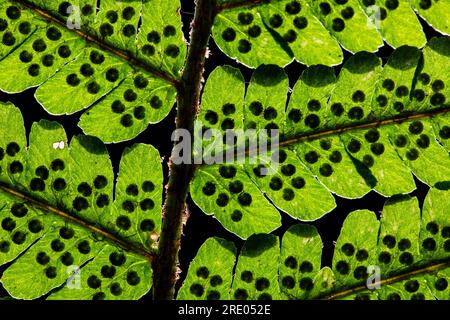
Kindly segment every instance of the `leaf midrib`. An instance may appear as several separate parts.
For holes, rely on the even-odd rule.
[[[75,34],[86,42],[95,46],[109,53],[126,62],[136,68],[142,70],[171,84],[178,89],[180,81],[173,76],[164,72],[160,71],[148,64],[127,54],[127,52],[109,45],[103,42],[97,37],[86,33],[80,29],[69,29],[64,21],[53,15],[47,11],[42,9],[26,0],[11,0],[27,8],[49,22],[57,24],[62,27],[67,31]]]
[[[80,217],[75,216],[72,214],[62,210],[41,200],[37,199],[22,192],[6,184],[0,182],[0,191],[7,194],[36,208],[59,217],[66,221],[77,224],[79,226],[89,231],[102,237],[107,241],[127,251],[132,252],[143,257],[151,262],[155,256],[155,252],[146,249],[119,237],[103,228],[89,222]]]
[[[404,273],[398,273],[374,283],[371,284],[374,286],[378,285],[382,286],[391,284],[406,280],[415,276],[419,276],[430,273],[436,272],[450,267],[450,257],[440,260],[436,261],[432,261],[428,264],[423,265],[418,268],[410,270]],[[369,290],[366,285],[358,285],[353,287],[348,287],[344,290],[331,292],[331,293],[319,296],[314,299],[325,300],[333,300],[342,298],[350,295]]]
[[[325,137],[342,134],[350,131],[367,129],[396,124],[400,124],[404,122],[428,118],[431,118],[438,115],[443,115],[450,112],[450,106],[443,106],[445,107],[435,109],[425,112],[385,118],[384,119],[360,123],[345,125],[347,126],[338,127],[314,132],[302,133],[297,134],[285,139],[281,138],[279,142],[272,145],[275,148],[285,148],[303,142],[308,141],[308,142],[317,140]],[[252,154],[255,155],[259,155],[260,147],[255,148],[245,148],[245,150],[237,153],[237,159],[242,159],[242,157],[247,157]],[[229,150],[224,152],[223,156],[225,160],[227,156],[232,156],[236,151],[234,147]],[[201,164],[199,167],[209,165],[207,164]]]

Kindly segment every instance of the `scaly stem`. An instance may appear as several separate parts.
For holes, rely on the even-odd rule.
[[[193,176],[194,168],[193,161],[188,164],[178,164],[170,163],[170,179],[166,189],[166,199],[163,211],[163,222],[157,257],[154,261],[153,266],[154,277],[153,286],[153,295],[155,300],[169,300],[174,298],[177,275],[178,254],[180,245],[187,195],[190,182]],[[194,121],[199,108],[200,98],[205,61],[208,48],[207,48],[215,15],[216,5],[215,0],[197,0],[194,20],[192,24],[190,44],[185,68],[178,89],[176,130],[187,130],[192,138],[194,135]],[[177,155],[172,153],[172,159]]]

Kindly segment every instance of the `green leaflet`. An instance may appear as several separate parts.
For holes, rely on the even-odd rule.
[[[228,55],[251,67],[257,67],[263,64],[273,64],[284,66],[294,59],[309,66],[319,64],[330,66],[338,64],[342,61],[342,53],[339,44],[348,51],[355,52],[361,51],[376,52],[384,40],[395,49],[404,45],[423,47],[427,41],[414,8],[435,30],[448,35],[449,22],[447,16],[439,13],[448,11],[448,3],[444,1],[407,1],[357,0],[328,1],[308,0],[274,0],[261,3],[230,1],[219,2],[220,11],[214,24],[213,35],[218,46]]]
[[[417,199],[408,196],[394,197],[387,201],[379,222],[374,213],[366,210],[352,212],[345,221],[335,246],[332,268],[326,267],[321,268],[321,258],[322,242],[315,227],[299,224],[288,229],[281,240],[281,250],[276,236],[260,234],[250,237],[245,244],[241,254],[237,259],[236,271],[231,289],[237,299],[255,299],[255,288],[258,294],[270,294],[273,300],[283,296],[292,299],[362,299],[381,300],[448,299],[448,293],[450,246],[450,228],[447,217],[448,191],[431,188],[425,200],[424,208],[420,210]],[[199,260],[207,254],[205,245],[198,254]],[[264,277],[267,281],[262,281],[258,272],[264,268]],[[380,285],[369,290],[367,284]],[[209,268],[205,257],[202,266]],[[374,277],[374,270],[379,270],[378,278]],[[269,284],[260,291],[262,282]],[[193,277],[191,268],[187,279]],[[195,257],[193,264],[198,263]],[[273,276],[279,273],[279,278]],[[280,259],[278,264],[279,251]]]
[[[334,194],[347,198],[360,198],[372,189],[385,196],[409,193],[415,189],[413,175],[430,185],[442,189],[448,188],[449,177],[448,134],[448,78],[438,75],[438,69],[447,69],[450,65],[446,49],[449,42],[447,38],[433,38],[422,52],[415,47],[403,46],[395,50],[383,68],[375,54],[364,52],[357,53],[348,60],[336,78],[333,69],[325,66],[314,66],[306,69],[295,86],[286,107],[287,76],[281,68],[271,65],[260,66],[254,73],[244,94],[243,78],[239,71],[228,66],[216,69],[207,83],[201,111],[198,117],[202,122],[196,130],[197,138],[208,129],[213,128],[217,134],[213,142],[203,139],[204,155],[219,154],[224,150],[234,157],[237,152],[237,161],[224,167],[206,160],[196,173],[191,185],[192,198],[206,213],[215,215],[227,229],[244,238],[254,233],[267,232],[279,227],[277,208],[300,220],[314,221],[335,208]],[[277,129],[281,131],[279,152],[264,150],[256,141],[263,130]],[[428,96],[430,103],[417,103],[418,89]],[[231,134],[238,139],[224,146],[222,135]],[[224,87],[223,82],[237,89],[232,93]],[[426,72],[428,82],[419,89],[419,84],[425,77]],[[253,210],[256,198],[259,206],[259,210]],[[248,150],[261,151],[254,154]],[[227,157],[224,161],[235,158]]]
[[[159,122],[170,112],[175,100],[176,90],[173,85],[183,64],[186,48],[182,41],[181,22],[177,11],[179,4],[175,1],[128,2],[103,1],[96,16],[96,1],[80,1],[72,7],[65,1],[35,1],[23,6],[21,1],[0,1],[0,35],[4,39],[0,45],[0,72],[5,75],[0,81],[0,89],[13,93],[21,92],[29,88],[37,87],[36,98],[49,113],[56,115],[71,114],[88,109],[82,116],[80,126],[87,134],[96,136],[107,142],[130,140],[146,129],[149,124]],[[138,34],[137,26],[142,17],[142,26]]]
[[[231,243],[219,238],[210,238],[202,245],[196,258],[191,264],[189,269],[192,270],[189,274],[178,294],[178,300],[192,300],[203,299],[210,300],[229,299],[229,291],[232,281],[232,273],[234,265],[233,260],[236,254],[236,247]],[[214,255],[209,254],[214,251]]]
[[[119,175],[114,191],[114,177],[108,154],[104,146],[98,139],[88,136],[73,137],[69,147],[64,130],[59,124],[42,120],[32,126],[27,147],[22,117],[19,110],[11,104],[2,104],[0,109],[2,125],[0,131],[0,264],[14,262],[5,272],[1,280],[4,286],[13,297],[24,299],[37,298],[62,285],[68,278],[70,284],[78,283],[78,273],[72,274],[81,266],[81,290],[75,295],[69,293],[67,288],[55,293],[56,297],[64,299],[84,298],[131,299],[139,298],[150,289],[151,270],[149,265],[150,247],[157,240],[161,227],[162,181],[161,161],[158,151],[152,147],[140,144],[126,150],[121,161]],[[30,290],[30,281],[35,284]]]

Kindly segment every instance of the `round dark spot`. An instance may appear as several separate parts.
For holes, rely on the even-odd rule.
[[[94,82],[90,82],[87,87],[87,91],[91,94],[97,94],[100,90],[100,86],[97,82],[93,81]]]
[[[234,294],[234,298],[237,300],[246,300],[248,298],[248,294],[246,290],[244,289],[237,289]]]
[[[71,74],[67,76],[66,79],[67,84],[68,84],[73,87],[75,87],[79,85],[81,81],[80,80],[77,74]]]
[[[415,89],[412,94],[414,98],[415,99],[420,102],[424,100],[425,98],[425,94],[423,90],[419,89]]]
[[[435,80],[432,84],[432,89],[435,93],[436,92],[443,90],[445,87],[445,86],[443,81],[438,79],[439,80]]]
[[[223,31],[222,36],[223,40],[227,41],[225,42],[230,42],[234,41],[236,37],[236,33],[234,29],[230,28],[228,28]]]
[[[395,86],[395,84],[393,80],[389,79],[385,79],[382,84],[382,87],[388,91],[390,91],[394,90]]]
[[[444,238],[450,238],[450,227],[447,226],[443,228],[441,232],[441,236]]]
[[[340,163],[342,160],[342,154],[338,151],[334,151],[330,154],[329,159],[330,161],[334,163]]]
[[[397,293],[390,293],[387,297],[388,300],[401,300],[401,296]]]
[[[365,165],[369,168],[371,168],[374,164],[374,158],[370,155],[364,155],[363,160],[364,165]]]
[[[234,181],[229,184],[229,188],[230,192],[234,194],[238,194],[242,192],[244,188],[243,183],[241,181],[237,180],[238,181]]]
[[[437,223],[433,222],[428,222],[426,226],[426,230],[432,234],[435,235],[439,232],[439,227]]]
[[[288,117],[292,122],[297,123],[301,120],[302,116],[302,114],[300,110],[296,109],[293,109],[289,112]]]
[[[336,269],[340,274],[345,275],[349,273],[350,267],[348,263],[344,261],[338,261],[336,265]]]
[[[155,224],[153,220],[148,219],[141,221],[140,227],[141,231],[146,232],[150,232],[154,230],[155,228]]]
[[[311,291],[313,289],[314,285],[312,278],[306,277],[304,278],[303,278],[299,281],[299,285],[300,289],[307,291]]]
[[[33,56],[30,52],[26,51],[22,51],[19,56],[19,58],[22,62],[27,63],[31,62],[33,58]]]
[[[305,125],[313,129],[318,127],[320,124],[320,119],[317,115],[313,114],[309,114],[305,119]]]
[[[99,52],[94,50],[90,54],[90,59],[92,63],[97,64],[102,64],[105,60],[105,56]]]
[[[284,276],[286,277],[283,277],[281,282],[282,286],[288,289],[293,289],[295,285],[295,281],[293,277],[289,276]]]
[[[235,113],[236,111],[236,106],[233,104],[229,103],[222,105],[222,111],[225,116],[227,116]]]
[[[147,211],[152,210],[155,206],[154,202],[150,199],[145,199],[140,202],[140,207],[142,211]]]
[[[436,241],[432,238],[427,238],[422,242],[422,246],[424,250],[429,251],[435,251],[436,249]]]
[[[270,182],[269,185],[269,186],[272,190],[277,191],[281,189],[283,185],[283,183],[281,179],[277,177],[272,177]]]
[[[202,191],[206,196],[213,196],[216,191],[216,185],[212,182],[208,182],[203,186]]]
[[[14,6],[9,6],[6,11],[6,14],[8,18],[12,20],[16,20],[20,18],[21,16],[21,11],[18,7]]]
[[[135,204],[131,201],[129,200],[127,200],[122,203],[122,209],[130,213],[134,212],[136,208]]]
[[[101,269],[101,273],[104,278],[113,278],[115,276],[116,272],[116,268],[114,266],[104,265]]]
[[[299,271],[302,273],[309,273],[313,271],[313,266],[310,261],[305,261],[303,262],[302,262],[299,268]]]
[[[352,98],[353,102],[357,103],[358,102],[364,102],[365,100],[365,95],[363,91],[359,90],[358,90],[353,93]]]
[[[202,279],[207,279],[209,276],[209,272],[208,268],[203,266],[203,267],[198,268],[196,272],[197,277],[204,278]]]
[[[30,189],[35,192],[41,192],[45,190],[45,183],[42,179],[38,178],[33,178],[30,183]]]
[[[367,250],[363,249],[361,249],[357,251],[356,255],[356,259],[361,262],[367,260],[368,258],[368,254]]]
[[[340,117],[344,112],[344,108],[341,103],[333,103],[331,107],[331,111],[335,116]]]
[[[399,97],[404,97],[408,95],[409,93],[409,89],[405,86],[399,86],[396,90],[396,96]]]
[[[35,234],[41,232],[43,229],[42,223],[38,220],[36,219],[32,219],[28,224],[28,228],[30,232]]]
[[[26,35],[30,33],[31,31],[31,24],[29,22],[25,21],[25,22],[20,23],[19,28],[19,32],[22,34]]]
[[[261,28],[257,25],[253,25],[255,26],[251,26],[248,30],[248,35],[253,38],[256,38],[260,36],[262,31]]]
[[[420,285],[418,281],[416,280],[410,280],[405,282],[404,287],[407,292],[413,293],[419,290]]]
[[[347,256],[353,256],[354,252],[355,254],[355,249],[353,245],[350,243],[346,243],[341,247],[341,251]]]
[[[121,295],[123,291],[119,283],[113,283],[110,288],[110,291],[112,295],[117,296]]]
[[[39,75],[40,71],[40,66],[37,64],[32,64],[28,69],[28,74],[33,77],[37,77]]]
[[[16,40],[16,39],[12,33],[10,32],[6,32],[3,36],[2,43],[7,46],[13,46],[15,44]]]
[[[121,266],[126,262],[126,258],[124,254],[119,252],[114,252],[110,254],[109,259],[109,260],[112,265],[120,267]]]
[[[353,273],[354,278],[358,280],[366,279],[367,277],[367,268],[363,266],[360,266],[356,268]]]
[[[429,147],[430,143],[430,139],[427,135],[423,134],[421,134],[419,138],[416,141],[417,144],[420,148],[425,149]]]
[[[291,269],[296,269],[298,264],[296,257],[290,256],[286,258],[284,262],[285,266]]]
[[[388,101],[387,97],[383,95],[378,95],[380,96],[377,96],[376,100],[379,106],[381,107],[385,107],[387,105]]]
[[[337,32],[341,32],[345,27],[345,21],[340,18],[334,18],[332,24],[332,29]]]
[[[394,142],[396,146],[401,148],[405,147],[408,141],[408,138],[404,135],[397,135]]]
[[[324,164],[320,167],[319,172],[322,176],[326,177],[330,177],[332,175],[333,171],[333,169],[331,165],[326,163],[327,164]]]
[[[294,191],[291,189],[287,188],[283,190],[283,194],[282,196],[285,201],[292,201],[294,199],[295,195]]]
[[[341,14],[343,18],[347,20],[352,18],[354,16],[354,12],[353,8],[349,6],[349,7],[344,8],[346,9],[341,10]]]
[[[443,104],[445,101],[446,100],[444,95],[440,93],[436,93],[432,95],[430,99],[430,103],[434,106],[438,106]]]
[[[294,30],[290,29],[283,35],[283,39],[287,42],[292,43],[297,39],[297,34]]]
[[[61,3],[58,8],[58,12],[63,16],[69,16],[70,12],[69,13],[69,8],[72,6],[70,2],[65,1]]]
[[[16,223],[13,219],[9,218],[5,218],[4,220],[3,218],[1,225],[4,230],[9,232],[16,228]]]
[[[448,286],[448,282],[447,279],[443,278],[439,278],[435,283],[434,285],[437,291],[442,291],[446,290]]]
[[[105,194],[101,194],[97,197],[96,202],[97,207],[102,208],[103,208],[109,205],[110,201],[109,196]]]
[[[372,153],[378,156],[382,155],[384,153],[385,149],[384,145],[381,143],[380,143],[376,142],[378,143],[374,143],[371,145],[371,149]]]
[[[80,183],[77,189],[77,191],[85,197],[87,197],[91,196],[92,192],[92,188],[85,182],[81,183]]]
[[[399,4],[398,0],[386,0],[385,4],[387,8],[387,9],[392,10],[396,10],[394,9],[398,8]]]
[[[39,252],[36,256],[36,262],[41,265],[45,265],[49,263],[50,261],[50,257],[44,252]]]
[[[64,250],[65,246],[63,242],[61,240],[57,239],[56,239],[51,242],[51,246],[52,250],[56,252],[60,252]]]
[[[163,104],[163,101],[157,96],[153,96],[150,101],[150,104],[152,108],[157,109],[161,108]]]
[[[98,292],[94,294],[92,298],[92,300],[105,300],[106,296],[104,292]]]
[[[218,196],[218,198],[216,200],[216,204],[220,207],[224,207],[228,204],[229,200],[229,196],[228,195],[224,193],[220,193]]]
[[[411,253],[407,252],[403,252],[400,256],[399,258],[399,262],[406,265],[411,265],[413,263],[414,259]]]
[[[21,162],[17,161],[13,161],[10,165],[9,168],[9,172],[12,174],[18,174],[23,172],[23,166]]]
[[[56,278],[57,274],[56,268],[54,267],[49,267],[45,269],[45,274],[47,278],[52,279]]]
[[[147,44],[143,46],[142,49],[143,54],[147,56],[153,56],[155,53],[155,49],[153,45],[152,45]]]
[[[291,180],[291,184],[294,188],[298,189],[302,189],[305,185],[306,183],[304,179],[300,177],[297,177]]]
[[[412,161],[416,160],[419,156],[419,153],[417,149],[413,148],[411,149],[409,149],[406,153],[406,158],[411,161]]]
[[[131,222],[129,218],[125,216],[120,216],[116,219],[116,223],[117,227],[121,229],[126,231],[130,229],[131,227]]]
[[[242,39],[240,41],[239,39],[238,50],[241,53],[247,53],[251,51],[252,45],[248,40]]]
[[[91,250],[89,242],[87,240],[83,240],[77,245],[78,251],[82,254],[88,254]]]
[[[364,136],[367,142],[372,143],[374,143],[378,141],[380,137],[379,131],[376,129],[371,129],[367,131]]]
[[[253,14],[248,12],[240,12],[238,15],[238,19],[240,23],[244,25],[248,25],[252,23],[254,19]]]
[[[1,18],[0,19],[0,32],[1,32],[5,31],[8,26],[8,22],[5,19]]]
[[[424,85],[428,85],[430,82],[430,76],[428,75],[429,74],[424,73],[420,74],[418,78],[420,82]]]
[[[391,261],[391,257],[390,253],[389,253],[385,251],[384,251],[382,252],[381,252],[378,258],[378,260],[380,263],[389,264]]]
[[[364,112],[362,108],[360,107],[354,107],[350,109],[348,115],[350,119],[355,120],[361,120],[363,118],[364,114]]]
[[[71,253],[67,252],[65,252],[61,257],[60,259],[63,265],[68,266],[69,266],[73,265],[74,261],[74,259]]]
[[[256,279],[255,283],[255,287],[258,291],[262,291],[268,288],[269,288],[270,284],[269,280],[266,278],[263,277],[261,278]]]
[[[204,289],[202,285],[196,283],[196,284],[191,285],[190,289],[190,293],[197,297],[201,297],[203,295],[204,291]]]
[[[94,185],[96,189],[103,189],[108,185],[108,181],[106,177],[102,175],[98,175],[94,180]]]
[[[93,289],[97,289],[100,288],[101,284],[101,280],[96,276],[95,275],[91,275],[88,279],[87,282],[88,286]]]
[[[314,99],[309,101],[307,106],[310,111],[319,111],[321,107],[321,103],[317,100]]]
[[[177,46],[173,44],[171,44],[166,47],[165,52],[166,55],[172,58],[175,58],[179,56],[180,52],[180,48]]]
[[[53,27],[49,27],[51,28],[47,29],[46,35],[48,39],[52,41],[56,41],[60,39],[62,35],[60,31],[57,28]]]
[[[67,240],[73,238],[75,234],[75,232],[72,228],[66,227],[62,227],[59,232],[60,237]]]
[[[301,4],[297,1],[294,1],[287,3],[285,7],[285,11],[289,14],[293,15],[298,14],[301,10]]]
[[[58,48],[58,53],[61,58],[66,58],[70,57],[71,53],[70,47],[66,45],[62,45],[62,46]]]
[[[242,216],[243,216],[242,212],[239,210],[234,210],[232,214],[231,213],[231,218],[233,222],[238,222],[242,220]]]
[[[384,245],[391,249],[393,249],[394,248],[396,244],[396,240],[394,236],[390,235],[386,235],[383,239],[382,241]]]
[[[137,272],[133,271],[129,271],[127,274],[127,282],[130,286],[134,286],[138,285],[141,281],[141,280]]]
[[[323,2],[319,4],[319,7],[322,14],[326,16],[327,15],[331,12],[331,8],[330,4],[326,2]]]
[[[356,153],[360,151],[361,147],[361,143],[357,140],[353,138],[352,138],[348,145],[347,144],[348,151],[352,153]]]
[[[269,20],[269,24],[274,28],[279,28],[283,23],[283,19],[279,14],[275,14],[271,16]]]
[[[400,112],[402,112],[404,109],[404,104],[401,102],[397,101],[396,103],[395,101],[393,106],[395,111]]]
[[[296,17],[293,22],[295,27],[301,30],[306,28],[308,24],[308,22],[307,18],[303,17]]]
[[[2,240],[4,241],[0,241],[0,252],[4,253],[8,253],[11,248],[11,244],[7,241]]]
[[[42,64],[46,67],[51,67],[54,63],[54,56],[52,55],[44,55],[42,58]]]
[[[420,0],[420,1],[419,5],[421,9],[426,10],[430,8],[432,4],[431,0]]]
[[[115,68],[109,68],[106,73],[106,77],[107,81],[112,82],[116,82],[119,78],[119,71]]]
[[[88,4],[84,6],[83,5],[82,11],[81,9],[83,15],[86,16],[93,14],[94,10],[92,6]]]

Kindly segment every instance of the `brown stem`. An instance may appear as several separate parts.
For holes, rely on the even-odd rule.
[[[180,247],[184,213],[186,209],[186,201],[189,184],[193,176],[194,167],[191,160],[190,164],[180,164],[170,163],[170,179],[166,189],[166,199],[163,210],[163,222],[158,251],[158,258],[154,260],[153,267],[154,271],[153,292],[154,300],[170,300],[174,298],[177,275],[178,254]],[[187,130],[192,138],[194,135],[194,122],[199,106],[205,60],[208,48],[207,48],[215,15],[216,5],[215,0],[197,0],[195,15],[191,30],[191,37],[186,64],[178,89],[176,130]],[[172,154],[172,159],[178,155]]]

